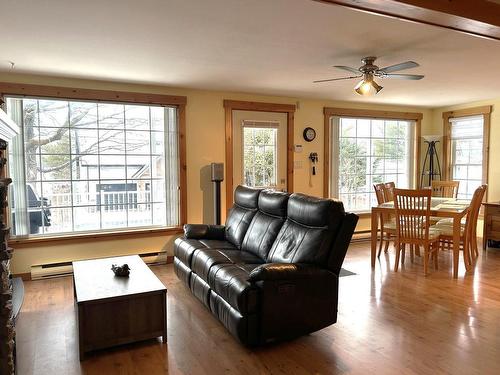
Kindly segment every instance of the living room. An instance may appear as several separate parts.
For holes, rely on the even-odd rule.
[[[377,5],[349,1],[275,0],[254,2],[219,0],[210,3],[191,1],[107,3],[0,1],[0,17],[6,36],[0,54],[0,95],[8,122],[22,135],[10,138],[6,176],[12,179],[4,222],[10,227],[10,274],[24,280],[24,300],[14,324],[17,374],[154,373],[492,373],[499,371],[494,352],[498,349],[496,316],[499,301],[496,270],[500,267],[493,229],[483,236],[484,219],[500,198],[496,157],[500,94],[494,84],[500,55],[500,5],[493,1],[454,1],[432,6],[425,1],[387,1]],[[242,198],[234,194],[239,184],[342,200],[346,211],[359,217],[339,275],[337,323],[272,342],[247,345],[195,297],[200,298],[191,273],[185,286],[182,272],[175,274],[174,258],[181,259],[175,240],[192,234],[184,232],[183,224],[219,224],[231,219],[229,209]],[[163,337],[82,353],[72,281],[77,273],[73,262],[140,255],[166,288]],[[430,256],[432,260],[424,272],[428,254],[402,248],[402,263],[396,273],[396,234],[388,233],[387,251],[380,252],[384,240],[378,230],[378,214],[370,215],[376,205],[375,183],[395,181],[397,189],[420,189],[431,185],[431,180],[461,180],[456,201],[471,201],[476,188],[488,185],[481,201],[493,204],[484,206],[462,242],[461,220],[465,223],[470,208],[453,208],[458,229]],[[456,142],[451,134],[461,119],[467,135],[463,138],[472,145],[480,128],[479,149],[471,146],[465,176],[457,176],[462,165],[456,163]],[[360,135],[363,121],[370,121],[371,131],[395,126],[399,132],[393,149],[388,139]],[[259,175],[247,163],[256,163],[255,152],[271,150],[269,175]],[[257,138],[256,129],[276,138],[265,145],[245,143]],[[376,151],[378,140],[382,139],[382,156],[361,152],[366,139]],[[354,89],[360,80],[377,93],[361,95]],[[130,278],[147,270],[130,262]],[[408,63],[402,71],[382,68]],[[343,141],[355,139],[351,154]],[[271,217],[282,215],[254,206]],[[350,172],[373,167],[360,175]],[[30,153],[27,144],[40,148]],[[287,194],[288,210],[294,201]],[[83,278],[86,286],[96,280]],[[119,307],[115,316],[126,315]],[[244,153],[251,148],[253,160]]]

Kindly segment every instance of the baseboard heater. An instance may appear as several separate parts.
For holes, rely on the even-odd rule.
[[[31,265],[31,280],[37,280],[72,275],[73,271],[72,266],[72,261],[67,262],[51,263],[35,265]],[[160,264],[166,264],[168,259],[166,251],[162,251],[160,252],[153,252],[149,253],[137,254],[142,258],[145,263],[149,265]]]

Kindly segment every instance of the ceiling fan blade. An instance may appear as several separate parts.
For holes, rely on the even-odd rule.
[[[422,75],[401,74],[386,74],[381,77],[386,78],[393,78],[411,80],[419,80],[425,77]]]
[[[346,66],[336,66],[336,65],[333,67],[344,70],[357,74],[359,74],[359,69]]]
[[[312,82],[314,83],[328,82],[332,81],[345,80],[359,78],[363,77],[361,76],[363,75],[360,75],[356,76],[347,77],[339,78],[330,79],[318,80]]]
[[[379,71],[386,73],[389,73],[402,70],[418,67],[420,65],[417,63],[412,61],[409,61],[405,62],[393,65],[379,69]]]

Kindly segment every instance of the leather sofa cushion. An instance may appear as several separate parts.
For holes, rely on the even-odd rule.
[[[178,278],[183,281],[186,285],[190,286],[190,281],[191,273],[192,275],[191,269],[181,262],[178,258],[174,258],[174,270]]]
[[[265,260],[285,220],[287,209],[288,195],[287,193],[268,190],[263,190],[259,196],[258,203],[259,210],[255,215],[252,220],[247,231],[242,244],[241,249],[252,253]]]
[[[192,272],[193,271],[204,280],[208,282],[208,275],[211,267],[217,264],[243,264],[247,263],[252,264],[262,264],[263,262],[260,258],[250,253],[238,250],[223,249],[219,250],[209,249],[197,249],[193,255],[191,265]]]
[[[227,241],[221,240],[201,239],[198,241],[206,247],[206,248],[213,249],[232,249],[236,250],[236,248],[234,245]]]
[[[315,198],[299,194],[292,194],[288,201],[288,216],[277,237],[268,255],[267,262],[284,263],[306,263],[324,266],[326,263],[331,250],[333,241],[340,227],[345,214],[342,202],[328,199]]]
[[[289,194],[284,192],[266,189],[261,192],[258,199],[258,207],[261,212],[277,217],[285,218],[287,214],[287,209]]]
[[[232,244],[227,241],[216,240],[190,239],[180,238],[175,239],[174,254],[185,266],[191,267],[192,256],[196,250],[201,249],[210,249],[214,248],[225,249],[236,249]]]
[[[240,248],[249,225],[257,211],[258,199],[261,190],[242,186],[238,186],[235,191],[235,202],[229,213],[225,223],[226,239],[236,247]]]
[[[208,286],[213,290],[234,308],[243,314],[248,313],[253,313],[257,312],[258,300],[258,291],[256,287],[248,281],[250,271],[259,266],[259,264],[241,266],[233,264],[216,264],[211,267],[208,276]]]
[[[193,253],[198,249],[202,248],[206,248],[206,246],[196,239],[177,238],[175,241],[174,252],[175,257],[179,259],[186,266],[190,267]]]
[[[342,202],[330,199],[326,199],[309,196],[303,194],[293,193],[288,201],[288,218],[300,224],[312,227],[326,227],[333,228],[338,227],[345,213]]]

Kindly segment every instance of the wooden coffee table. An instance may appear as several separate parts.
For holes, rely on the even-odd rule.
[[[138,255],[79,261],[73,262],[74,297],[77,308],[80,360],[84,358],[85,353],[94,350],[162,336],[163,342],[167,341],[167,289]],[[112,264],[121,265],[126,262],[131,269],[129,278],[116,277],[110,268]]]

